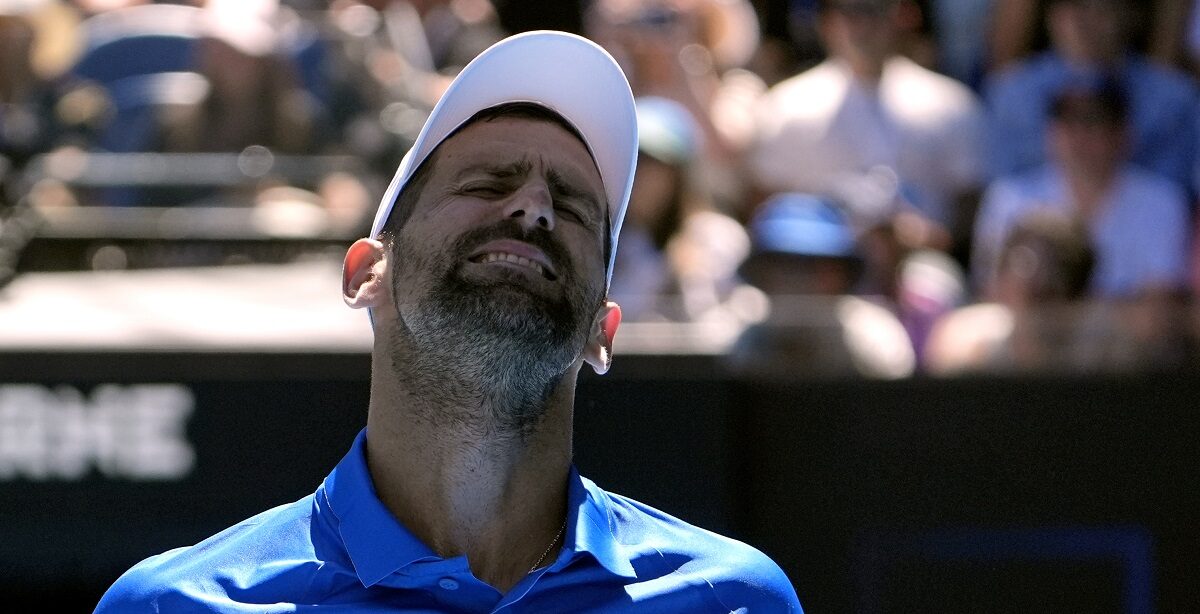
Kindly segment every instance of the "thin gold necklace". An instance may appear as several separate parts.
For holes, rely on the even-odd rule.
[[[563,523],[553,540],[546,548],[541,555],[529,570],[531,572],[538,568],[554,546],[562,536],[565,530],[566,522],[565,518]]]

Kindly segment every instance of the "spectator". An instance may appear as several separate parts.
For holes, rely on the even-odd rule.
[[[1051,0],[1046,17],[1051,50],[1000,72],[990,79],[985,90],[993,121],[992,138],[993,165],[997,176],[1034,168],[1046,161],[1045,138],[1049,103],[1063,82],[1111,75],[1129,97],[1130,139],[1130,160],[1144,168],[1167,177],[1183,189],[1195,191],[1197,140],[1197,89],[1192,79],[1177,71],[1154,64],[1131,50],[1127,28],[1132,10],[1126,0]]]
[[[1039,211],[1030,214],[1017,223],[1007,240],[1000,256],[993,295],[996,301],[1017,312],[1023,312],[1036,305],[1084,299],[1087,295],[1091,276],[1095,267],[1096,255],[1092,248],[1087,227],[1081,219],[1053,211]]]
[[[736,270],[749,251],[749,238],[736,221],[715,211],[702,187],[697,184],[695,163],[702,147],[702,134],[690,113],[675,101],[655,97],[637,98],[639,141],[639,161],[617,258],[619,263],[612,281],[610,295],[621,302],[625,318],[630,320],[677,319],[686,320],[703,319],[706,313],[724,302],[737,287]]]
[[[1056,211],[1036,211],[1020,220],[1009,236],[1002,251],[993,296],[995,302],[974,305],[957,310],[936,323],[926,349],[924,367],[931,373],[945,375],[974,371],[1061,372],[1153,372],[1196,365],[1196,338],[1189,314],[1177,296],[1156,294],[1129,301],[1087,300],[1099,255],[1091,249],[1091,232],[1084,220]]]
[[[981,142],[983,111],[972,93],[964,85],[928,70],[896,53],[900,4],[895,0],[828,0],[822,7],[820,29],[830,56],[825,62],[773,87],[757,109],[757,140],[749,156],[750,169],[760,189],[767,193],[794,191],[831,195],[883,168],[898,177],[901,194],[927,216],[946,226],[960,225],[957,202],[982,184]]]
[[[1071,320],[1062,310],[1057,312],[1059,322],[1041,322],[1040,314],[1078,301],[1086,296],[1095,261],[1087,229],[1082,220],[1054,211],[1037,211],[1021,219],[1009,235],[1000,254],[991,302],[964,307],[941,318],[931,331],[922,365],[930,372],[943,375],[984,369],[1045,367],[1051,352],[1062,353],[1063,349],[1053,346],[1071,346],[1072,340],[1062,338],[1061,332]]]
[[[895,378],[910,376],[915,368],[915,353],[904,327],[889,309],[865,299],[849,295],[858,280],[863,264],[857,248],[854,233],[845,215],[835,205],[823,199],[803,194],[782,194],[765,202],[750,225],[754,251],[741,268],[743,276],[771,298],[770,319],[746,329],[729,354],[731,368],[752,377],[789,378],[801,374],[812,376]]]
[[[1186,253],[1188,242],[1188,208],[1183,192],[1169,180],[1128,162],[1129,118],[1123,91],[1112,81],[1069,84],[1051,102],[1048,141],[1051,162],[1031,171],[998,180],[987,189],[977,223],[973,271],[979,287],[991,298],[996,298],[1000,251],[1016,223],[1031,212],[1046,209],[1080,217],[1087,226],[1098,258],[1090,283],[1090,294],[1101,297],[1123,297],[1158,291],[1180,290],[1186,279]]]
[[[753,239],[753,253],[741,267],[743,276],[751,283],[771,296],[837,296],[851,294],[861,276],[863,262],[850,221],[838,206],[822,198],[799,193],[777,195],[764,203],[750,226]]]

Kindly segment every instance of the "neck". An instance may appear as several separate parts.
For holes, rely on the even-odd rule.
[[[444,363],[438,368],[414,364],[405,357],[422,355],[410,349],[384,352],[377,346],[374,357],[367,437],[367,462],[380,500],[406,527],[442,557],[465,555],[475,576],[504,592],[525,576],[554,539],[564,524],[567,480],[570,467],[575,369],[570,370],[550,391],[541,408],[523,408],[541,416],[518,430],[495,416],[513,409],[503,390],[481,390],[477,382],[466,381]],[[559,544],[555,544],[542,563],[553,562]],[[432,391],[456,391],[452,395]]]

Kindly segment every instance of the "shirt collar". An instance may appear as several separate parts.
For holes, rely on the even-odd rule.
[[[438,555],[400,523],[383,504],[376,495],[366,463],[365,449],[366,429],[358,434],[350,450],[326,478],[322,486],[324,498],[337,520],[337,529],[358,577],[364,587],[370,587],[400,569],[419,561],[439,559]],[[614,523],[608,495],[591,481],[581,476],[573,465],[569,474],[567,511],[568,530],[564,537],[564,547],[571,555],[560,557],[550,568],[556,572],[584,554],[590,555],[611,574],[626,578],[636,578],[633,567],[613,532]]]
[[[569,477],[568,490],[568,530],[564,540],[565,549],[572,552],[570,556],[560,558],[550,569],[557,571],[584,553],[589,554],[610,573],[625,578],[635,578],[636,574],[623,546],[614,535],[613,528],[615,524],[609,504],[610,500],[607,494],[590,480],[580,476],[576,468],[572,465]]]
[[[362,429],[356,438],[350,450],[323,482],[323,489],[329,506],[338,521],[337,528],[358,577],[365,587],[369,587],[402,568],[420,560],[435,560],[439,558],[434,552],[400,523],[383,504],[376,495],[366,462],[365,450],[366,430]]]

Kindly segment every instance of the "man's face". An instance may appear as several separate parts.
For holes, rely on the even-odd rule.
[[[604,239],[607,206],[600,176],[587,149],[576,137],[552,122],[502,117],[469,125],[439,146],[430,175],[411,215],[396,237],[393,289],[399,320],[417,336],[444,344],[447,335],[458,335],[480,352],[508,356],[514,351],[540,363],[531,367],[561,373],[579,358],[593,319],[603,299],[605,274]]]

